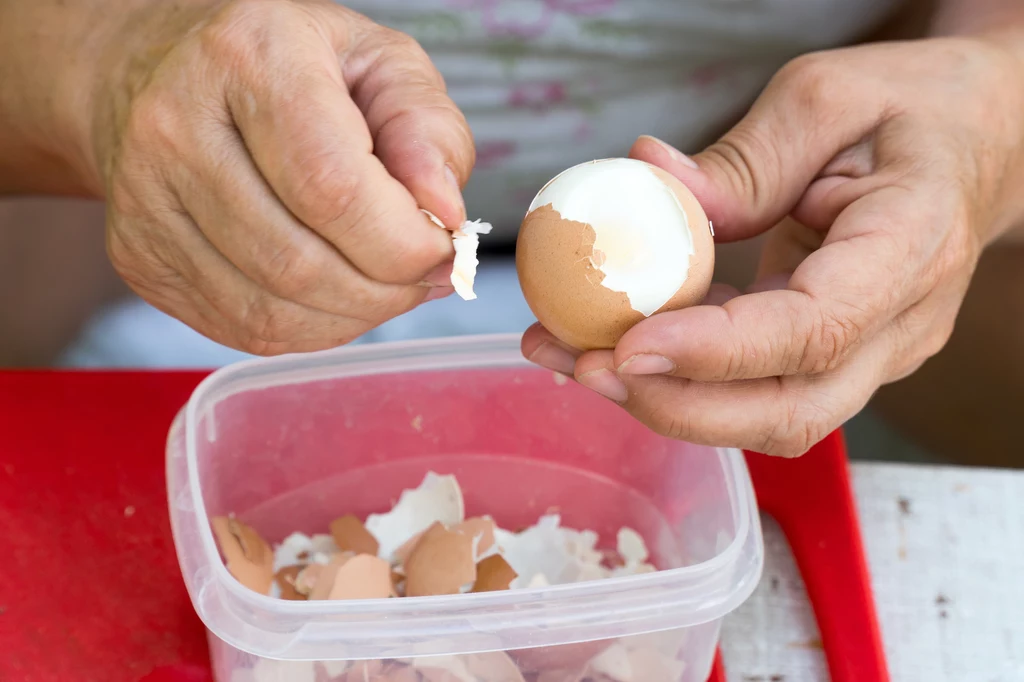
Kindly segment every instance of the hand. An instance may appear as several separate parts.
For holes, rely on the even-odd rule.
[[[1021,63],[994,42],[964,38],[859,47],[800,57],[779,72],[747,115],[732,131],[692,160],[650,137],[637,140],[630,154],[672,172],[693,190],[714,223],[717,240],[745,239],[771,228],[756,282],[746,294],[714,287],[705,305],[652,316],[628,331],[614,350],[578,353],[536,325],[523,336],[523,354],[552,369],[573,374],[578,381],[614,400],[654,430],[678,439],[790,457],[800,455],[862,408],[881,385],[907,376],[946,344],[982,248],[1024,216],[1024,88]]]
[[[210,4],[145,3],[126,24],[97,97],[95,153],[108,200],[108,252],[119,274],[146,300],[220,343],[260,355],[313,350],[340,345],[426,300],[449,294],[451,237],[418,209],[427,209],[453,228],[465,219],[460,188],[475,161],[471,134],[461,113],[446,95],[443,80],[415,41],[331,2],[254,0]]]

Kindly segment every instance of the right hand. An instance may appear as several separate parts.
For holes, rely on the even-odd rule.
[[[144,3],[129,21],[109,57],[110,67],[95,96],[97,115],[93,124],[97,177],[108,198],[107,240],[110,257],[119,274],[148,302],[222,344],[260,355],[317,350],[341,345],[426,300],[450,294],[451,234],[433,224],[419,208],[427,209],[452,229],[466,219],[460,191],[474,163],[473,139],[463,116],[446,94],[442,78],[414,40],[329,1],[237,0],[217,3]]]

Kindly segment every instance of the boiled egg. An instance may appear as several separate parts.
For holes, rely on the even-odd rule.
[[[563,342],[583,350],[613,348],[627,330],[653,314],[700,304],[709,289],[714,266],[714,243],[711,223],[694,195],[678,179],[660,168],[635,159],[613,158],[588,162],[569,168],[552,179],[536,194],[522,223],[516,247],[516,267],[524,297],[538,321]]]

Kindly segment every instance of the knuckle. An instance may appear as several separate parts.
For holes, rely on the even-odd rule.
[[[350,214],[356,213],[356,200],[359,195],[362,179],[358,173],[330,162],[326,159],[316,159],[305,164],[311,168],[300,168],[299,175],[306,178],[292,190],[295,211],[301,220],[315,230],[322,230],[339,222],[344,218],[348,218],[347,223],[358,222],[359,216]]]
[[[841,313],[823,310],[817,318],[799,356],[796,369],[798,373],[818,374],[833,371],[841,365],[860,337],[860,330],[856,323]]]
[[[734,194],[748,198],[750,209],[755,214],[761,211],[773,198],[770,193],[771,188],[778,187],[782,179],[780,146],[774,133],[763,124],[748,119],[741,122],[728,133],[706,149],[703,155],[717,160],[717,166],[722,168]]]
[[[198,32],[198,39],[203,53],[215,62],[225,65],[241,65],[248,62],[261,42],[257,37],[267,23],[270,13],[279,3],[274,0],[232,0],[210,21]]]
[[[813,111],[826,111],[834,107],[837,95],[848,84],[848,77],[844,67],[826,53],[815,52],[799,56],[787,63],[777,74],[776,83],[782,88],[792,93],[799,104]]]
[[[821,440],[827,432],[824,419],[818,410],[799,397],[783,394],[783,409],[779,419],[765,431],[761,444],[761,453],[786,458],[795,458],[803,455],[815,444]]]
[[[322,270],[318,250],[305,245],[295,244],[287,244],[268,253],[263,260],[262,274],[265,280],[262,284],[283,298],[293,300],[299,298],[313,290],[320,284]]]
[[[687,411],[674,410],[666,406],[655,406],[651,411],[647,420],[649,427],[658,434],[675,440],[688,441],[694,438],[694,425],[691,414]]]

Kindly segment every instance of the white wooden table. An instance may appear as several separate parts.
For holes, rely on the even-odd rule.
[[[1024,471],[857,462],[852,465],[855,491],[890,672],[893,682],[1024,682]],[[724,622],[722,646],[730,682],[821,682],[830,679],[811,607],[784,536],[772,519],[764,519],[766,563],[762,581],[750,599]]]

